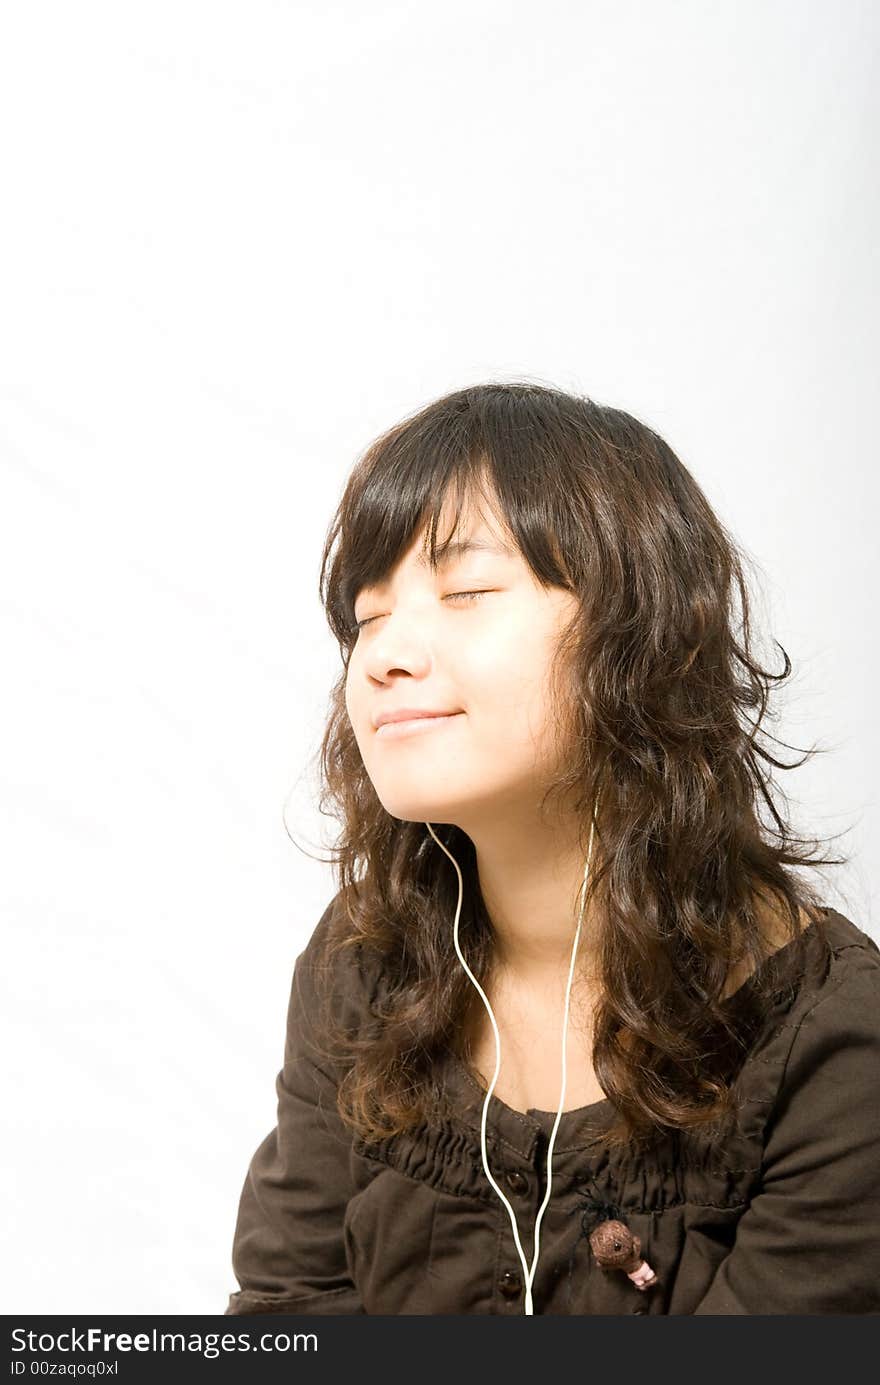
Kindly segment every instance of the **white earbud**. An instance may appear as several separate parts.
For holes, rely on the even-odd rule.
[[[564,1105],[566,1081],[566,1044],[570,998],[575,961],[583,916],[586,886],[592,852],[593,832],[592,825],[580,897],[579,917],[572,950],[565,1000],[562,1039],[562,1079],[559,1106],[549,1142],[547,1154],[547,1188],[535,1222],[534,1233],[534,1251],[531,1268],[527,1267],[519,1235],[514,1209],[489,1169],[486,1144],[486,1128],[488,1105],[500,1072],[501,1051],[499,1030],[488,998],[466,962],[459,945],[458,931],[463,895],[463,881],[458,863],[434,832],[430,823],[425,823],[431,835],[454,865],[459,880],[459,894],[454,923],[454,945],[462,966],[483,1000],[493,1027],[496,1045],[496,1068],[483,1105],[481,1125],[481,1147],[483,1163],[488,1180],[507,1208],[510,1216],[514,1239],[525,1277],[525,1314],[533,1316],[532,1286],[538,1261],[540,1224],[550,1198],[553,1148]]]

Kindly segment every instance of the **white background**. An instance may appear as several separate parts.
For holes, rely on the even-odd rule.
[[[872,0],[679,2],[397,3],[153,0],[147,5],[29,2],[5,7],[0,32],[0,480],[2,920],[5,928],[2,1305],[8,1313],[221,1313],[234,1288],[230,1251],[240,1189],[252,1151],[272,1126],[292,966],[335,887],[321,856],[333,826],[317,814],[312,768],[339,659],[318,599],[318,561],[326,527],[351,466],[374,435],[443,391],[486,379],[531,378],[626,408],[664,434],[757,564],[757,614],[771,668],[781,669],[778,638],[796,665],[774,731],[801,749],[817,741],[831,751],[779,779],[802,831],[835,834],[852,864],[827,874],[826,900],[878,936],[876,452],[878,15]]]

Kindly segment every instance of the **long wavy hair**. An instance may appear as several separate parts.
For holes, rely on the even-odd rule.
[[[776,801],[771,769],[795,769],[818,749],[787,765],[763,746],[770,688],[792,672],[788,653],[778,674],[763,668],[754,656],[743,556],[686,467],[656,431],[621,410],[539,384],[486,383],[451,392],[398,423],[366,447],[350,475],[326,536],[320,575],[320,594],[343,660],[320,750],[320,809],[341,827],[331,857],[343,906],[326,957],[351,946],[373,961],[383,981],[358,1032],[327,1024],[326,1041],[341,1069],[337,1104],[342,1120],[370,1144],[447,1113],[438,1059],[460,1047],[482,1002],[457,959],[452,928],[459,883],[449,860],[422,822],[398,820],[383,808],[365,769],[344,702],[348,663],[357,640],[353,602],[362,585],[384,580],[424,528],[432,565],[456,534],[437,540],[437,523],[450,488],[456,516],[489,488],[522,555],[541,585],[575,592],[579,607],[558,641],[550,689],[567,752],[542,804],[564,803],[593,845],[583,908],[601,923],[591,977],[598,997],[593,1015],[592,1062],[615,1117],[595,1138],[604,1147],[641,1145],[659,1131],[716,1126],[735,1112],[734,1080],[776,991],[775,951],[762,928],[768,902],[786,922],[787,956],[808,970],[805,915],[820,938],[822,970],[829,955],[821,897],[797,868],[842,864],[846,858],[818,855],[822,841],[794,836]],[[494,929],[481,895],[473,841],[454,824],[431,824],[462,870],[464,887],[458,939],[471,969],[486,990],[494,962]],[[751,975],[730,1004],[724,990],[733,966],[748,960]]]

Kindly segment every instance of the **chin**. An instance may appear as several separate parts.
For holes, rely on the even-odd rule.
[[[453,823],[455,819],[449,804],[429,799],[419,800],[390,797],[384,797],[378,794],[382,806],[390,816],[404,822],[413,822],[437,824]]]

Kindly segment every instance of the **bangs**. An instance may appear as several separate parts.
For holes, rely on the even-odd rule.
[[[325,549],[325,568],[332,543],[337,544],[323,599],[333,631],[342,644],[355,637],[354,614],[355,599],[362,588],[385,582],[423,531],[422,555],[433,573],[451,545],[468,535],[474,520],[483,519],[499,540],[521,555],[543,586],[572,587],[557,537],[565,521],[552,512],[553,487],[541,486],[547,460],[526,430],[517,429],[513,420],[476,416],[476,411],[448,408],[436,417],[416,416],[375,441],[352,473]],[[444,512],[452,518],[440,531]]]
[[[436,463],[414,468],[406,485],[390,484],[387,476],[373,474],[360,500],[351,530],[343,535],[338,554],[341,586],[347,623],[353,623],[355,599],[362,588],[385,582],[422,531],[426,532],[421,552],[433,573],[451,545],[468,533],[473,517],[484,517],[489,525],[494,526],[485,473],[481,474],[481,466],[468,459],[441,475],[436,475]],[[440,519],[449,506],[453,522],[447,533],[440,532]],[[514,534],[501,534],[504,539],[515,542]]]

